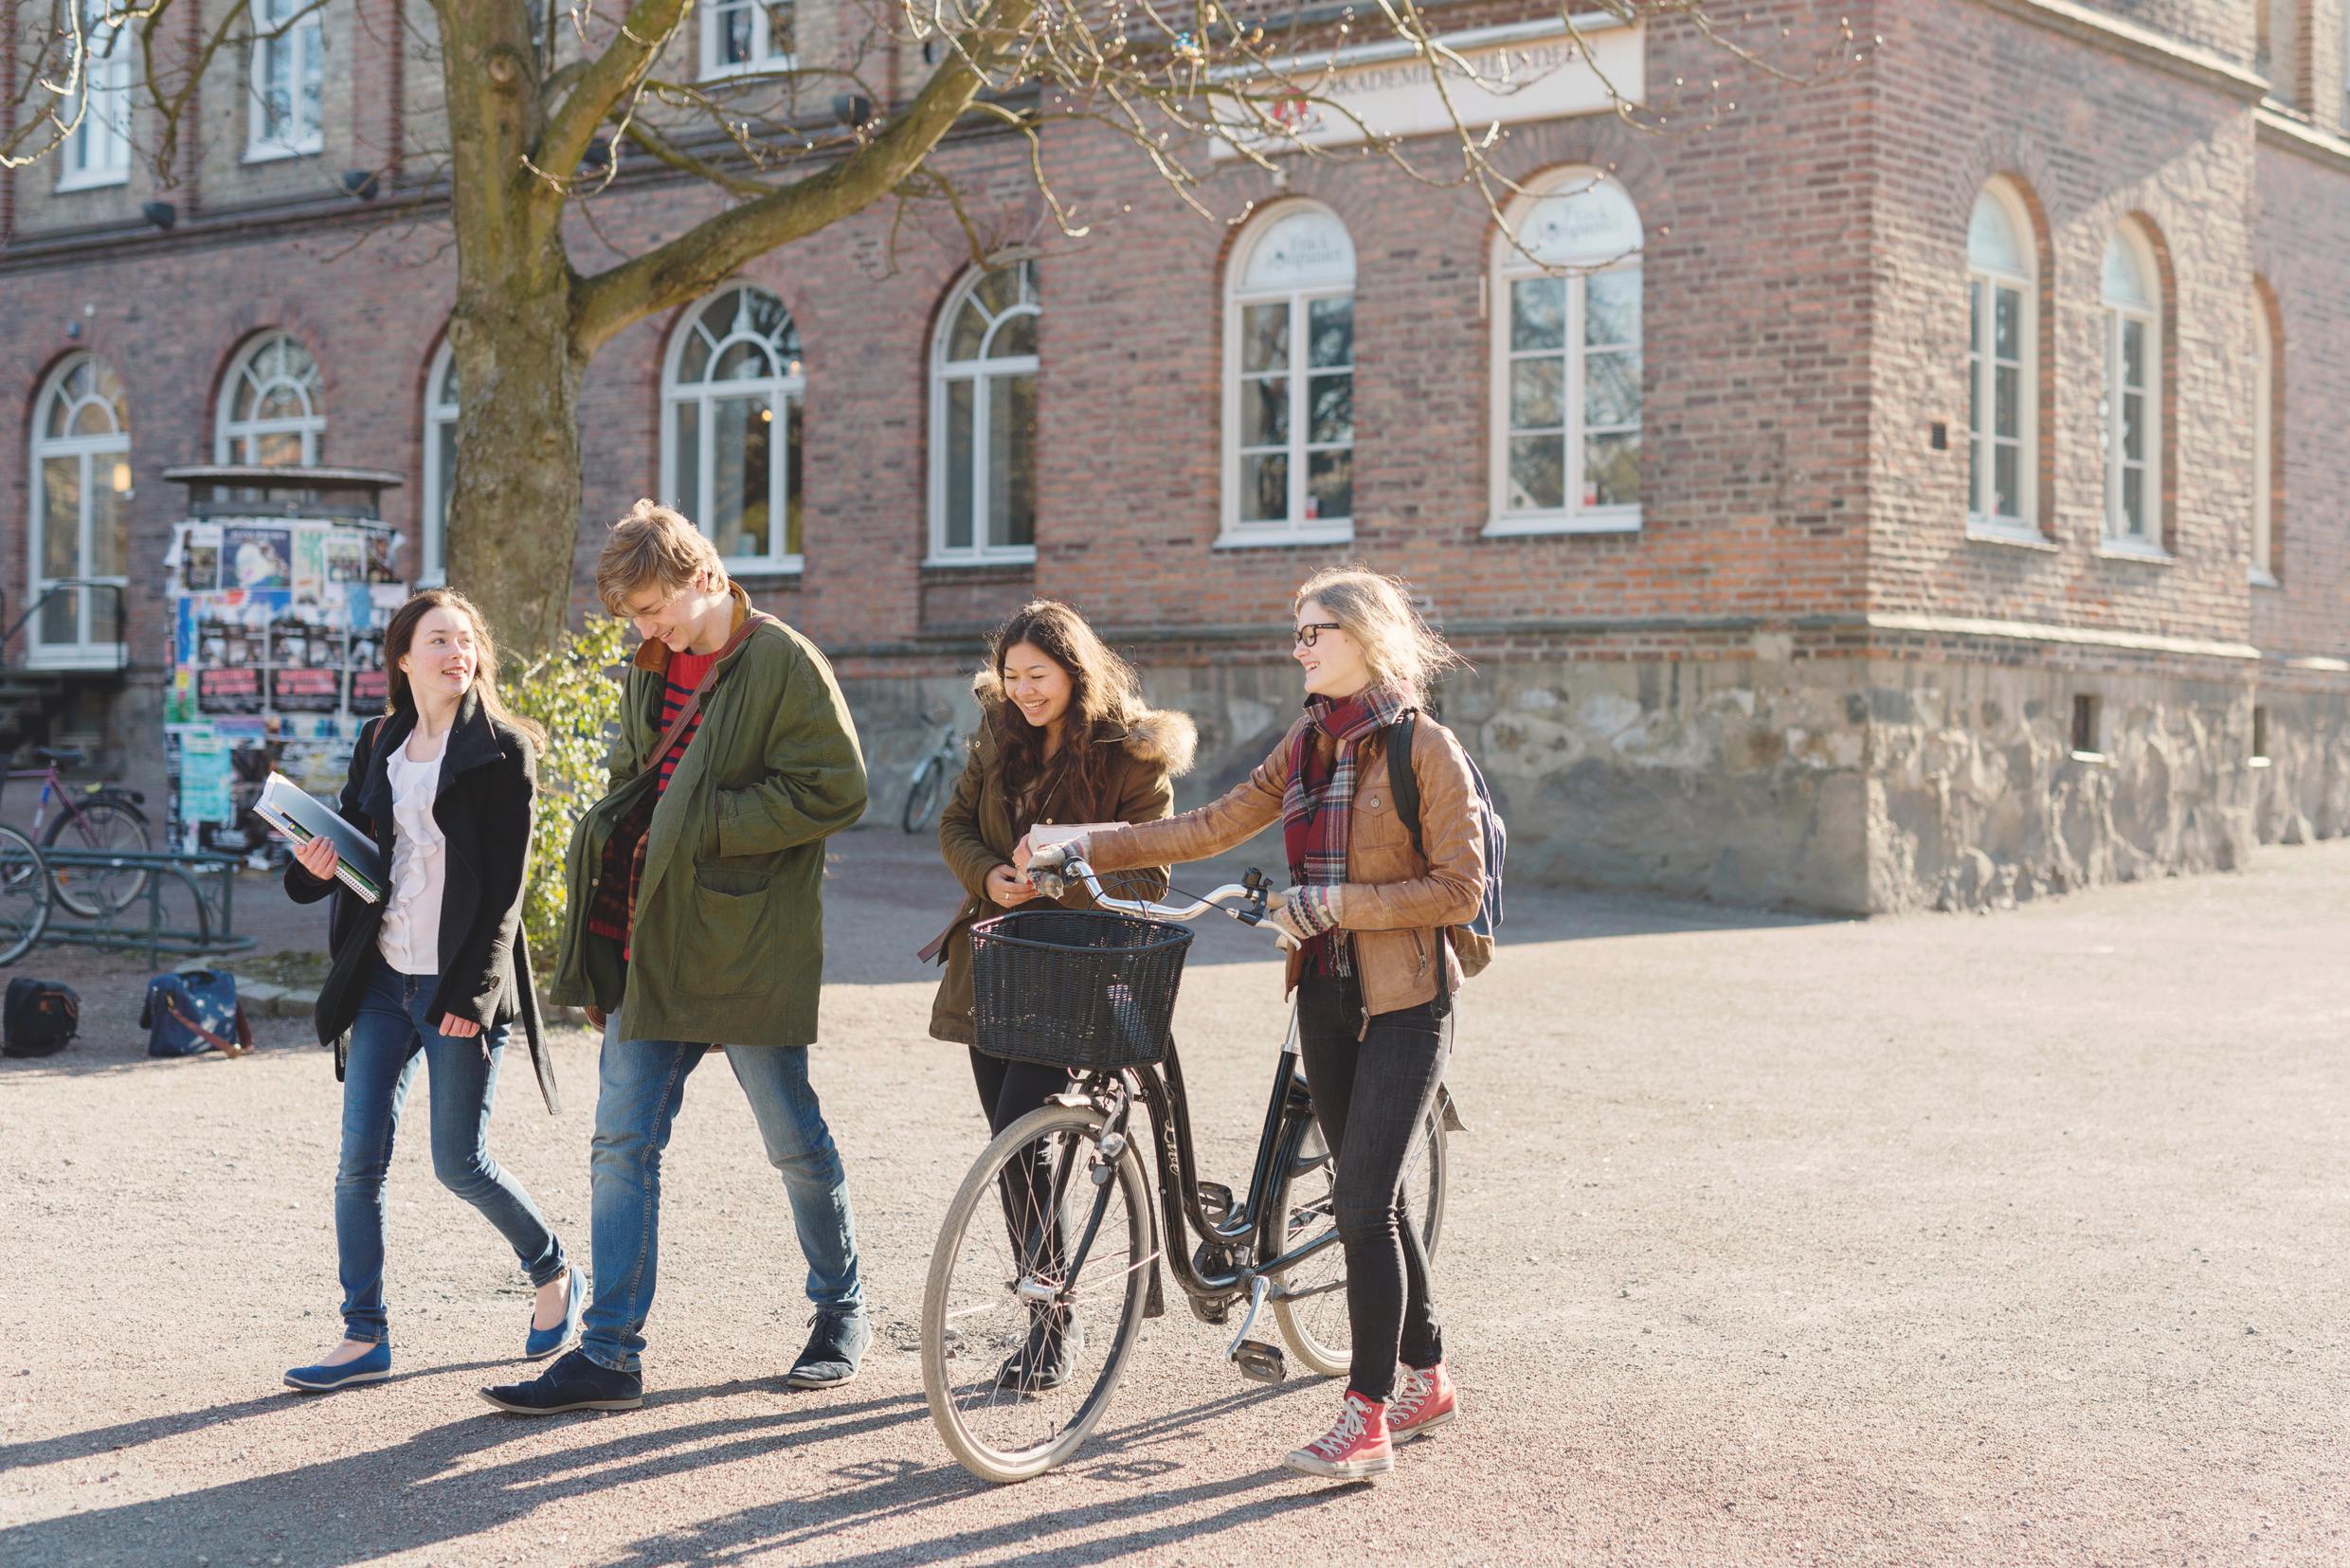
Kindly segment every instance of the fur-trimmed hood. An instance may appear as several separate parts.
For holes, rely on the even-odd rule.
[[[1163,766],[1170,777],[1179,777],[1190,771],[1196,758],[1198,736],[1195,722],[1184,712],[1139,706],[1130,718],[1120,745],[1139,761]],[[971,690],[983,714],[983,728],[1004,700],[997,672],[984,668],[974,674]]]

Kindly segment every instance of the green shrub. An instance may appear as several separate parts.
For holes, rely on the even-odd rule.
[[[545,727],[549,743],[538,762],[536,808],[523,918],[534,971],[543,986],[553,973],[566,912],[566,857],[574,824],[605,792],[611,734],[618,718],[623,686],[612,671],[629,653],[622,622],[599,615],[521,673],[504,691],[511,707]]]

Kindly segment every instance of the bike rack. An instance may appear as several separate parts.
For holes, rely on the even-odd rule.
[[[46,866],[147,872],[145,892],[129,906],[95,919],[78,914],[57,899],[51,899],[49,921],[35,946],[55,943],[130,950],[146,949],[151,963],[160,967],[162,957],[211,957],[252,950],[256,937],[233,934],[233,887],[241,860],[226,855],[158,851],[119,853],[56,846],[42,851]],[[188,891],[194,913],[193,930],[166,926],[163,901],[167,876]],[[123,917],[143,903],[146,916],[143,930],[125,923]]]

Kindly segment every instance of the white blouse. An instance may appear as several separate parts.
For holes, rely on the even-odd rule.
[[[447,739],[446,730],[432,754],[422,762],[409,760],[405,743],[392,753],[387,766],[392,789],[395,830],[390,882],[378,945],[380,954],[395,972],[407,975],[436,975],[440,964],[438,943],[445,877],[445,838],[432,814]]]

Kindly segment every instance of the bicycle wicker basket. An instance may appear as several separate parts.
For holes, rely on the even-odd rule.
[[[1181,974],[1193,932],[1182,925],[1103,912],[1055,908],[1011,912],[980,922],[972,929],[975,1033],[979,1049],[994,1056],[1083,1070],[1108,1070],[1158,1063],[1165,1057]]]

